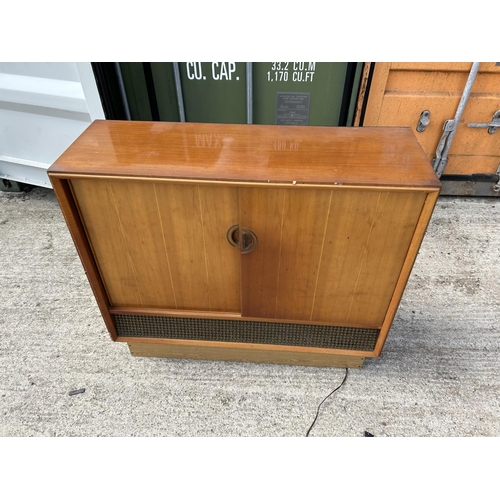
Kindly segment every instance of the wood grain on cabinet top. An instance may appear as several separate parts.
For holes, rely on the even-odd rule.
[[[92,123],[49,169],[49,174],[71,174],[146,177],[218,181],[299,184],[334,184],[409,187],[439,189],[440,183],[410,128],[374,127],[357,128],[349,127],[312,127],[260,125],[121,121],[96,120]]]

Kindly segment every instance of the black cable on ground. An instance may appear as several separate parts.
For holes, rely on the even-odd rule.
[[[310,432],[315,424],[318,417],[321,405],[332,395],[343,386],[348,376],[348,368],[344,369],[346,370],[344,378],[338,387],[335,388],[331,393],[327,395],[319,405],[317,411],[315,418],[306,434],[306,437],[309,437]]]

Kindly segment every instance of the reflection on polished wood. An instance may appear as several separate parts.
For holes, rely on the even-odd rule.
[[[110,121],[96,120],[55,163],[51,168],[52,173],[62,172],[67,173],[175,178],[182,179],[292,183],[374,185],[382,186],[439,187],[439,182],[410,128],[288,127],[284,126]],[[292,141],[295,145],[290,149],[275,149],[275,141]],[[213,139],[200,142],[199,135]]]

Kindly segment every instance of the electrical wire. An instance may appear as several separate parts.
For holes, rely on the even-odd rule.
[[[348,368],[344,369],[346,370],[344,378],[338,387],[335,388],[331,393],[327,395],[319,405],[314,420],[311,425],[307,432],[305,437],[309,437],[309,435],[318,418],[321,405],[332,395],[343,386],[348,376]]]

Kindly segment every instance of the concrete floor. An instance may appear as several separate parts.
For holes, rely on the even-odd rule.
[[[51,190],[38,188],[27,194],[0,193],[0,436],[304,436],[314,417],[318,403],[343,379],[344,369],[143,358],[131,358],[126,345],[111,343],[56,200]],[[362,436],[365,430],[377,436],[500,436],[500,280],[498,274],[500,258],[500,203],[498,199],[440,198],[383,353],[380,359],[367,360],[362,370],[350,370],[346,384],[324,404],[311,436]],[[69,397],[68,391],[85,387],[85,393]]]

